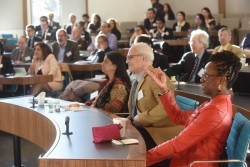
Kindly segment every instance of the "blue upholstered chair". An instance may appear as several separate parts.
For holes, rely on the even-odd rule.
[[[228,163],[228,167],[240,167],[244,166],[247,167],[246,161],[247,151],[249,146],[250,136],[250,121],[242,115],[240,113],[236,113],[234,119],[229,135],[227,141],[227,152],[228,160],[205,161],[195,161],[190,164],[190,167],[194,165],[195,166],[194,164],[207,163]]]
[[[191,110],[196,109],[199,104],[199,102],[197,101],[183,96],[177,95],[176,97],[176,101],[179,106],[182,110]]]

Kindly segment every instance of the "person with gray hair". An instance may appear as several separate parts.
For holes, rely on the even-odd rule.
[[[57,30],[56,35],[57,41],[53,43],[52,42],[52,46],[53,54],[54,54],[56,58],[59,63],[65,62],[66,63],[73,63],[79,60],[80,59],[80,55],[77,43],[74,41],[68,39],[68,35],[66,31],[67,30],[62,29],[58,29],[60,30]]]
[[[232,45],[230,42],[232,37],[230,28],[224,27],[222,28],[218,31],[218,33],[219,41],[221,45],[214,48],[213,53],[214,54],[218,52],[221,52],[225,50],[230,51],[237,55],[240,59],[241,58],[243,54],[243,50],[238,46],[236,45]]]
[[[133,81],[133,85],[131,89],[128,104],[129,114],[130,114],[129,118],[144,138],[148,150],[164,142],[164,140],[173,138],[173,136],[177,135],[180,130],[180,127],[177,127],[170,122],[168,116],[160,103],[159,98],[159,90],[157,86],[149,75],[145,71],[146,68],[151,68],[149,69],[155,70],[152,65],[154,58],[153,50],[148,44],[142,43],[136,43],[129,49],[128,53],[126,63],[127,61],[129,71],[135,74],[135,80]],[[172,84],[168,78],[166,82],[169,87],[171,92],[174,93]]]
[[[204,68],[209,59],[211,55],[212,54],[208,53],[206,49],[208,48],[209,44],[209,36],[206,31],[199,29],[192,31],[189,43],[191,50],[191,52],[189,52],[185,53],[180,61],[175,65],[165,70],[165,73],[169,76],[178,76],[180,79],[182,76],[183,80],[182,81],[193,83],[200,83],[200,80],[204,70]],[[184,75],[186,76],[188,77],[184,77]]]

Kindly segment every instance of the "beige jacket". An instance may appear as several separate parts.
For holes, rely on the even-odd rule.
[[[29,73],[34,75],[35,73],[36,75],[40,67],[41,69],[42,67],[42,74],[45,75],[53,75],[53,82],[49,82],[48,84],[53,91],[60,90],[63,88],[63,83],[61,70],[59,65],[53,54],[51,54],[44,60],[40,61],[35,64],[35,71],[30,71],[30,69],[29,68]],[[35,62],[32,62],[32,66],[33,64]]]
[[[183,126],[177,126],[175,125],[170,121],[168,116],[162,105],[162,104],[159,98],[159,88],[148,74],[144,74],[144,75],[141,80],[138,84],[136,91],[136,96],[137,113],[139,114],[139,118],[140,122],[150,134],[154,140],[157,144],[160,144],[172,138],[178,134],[183,128]],[[132,115],[132,91],[130,93],[128,105],[130,116]],[[167,79],[167,84],[171,91],[174,93],[172,84],[168,78]],[[138,92],[141,92],[142,90],[143,97],[141,97],[138,101]],[[132,90],[133,90],[133,85],[131,89]]]
[[[222,46],[216,46],[218,47],[214,48],[213,53],[214,54],[218,52],[220,52],[224,50],[230,51],[234,53],[234,54],[240,58],[242,58],[243,52],[242,50],[239,46],[235,45],[229,44],[226,46],[227,47],[223,49]]]

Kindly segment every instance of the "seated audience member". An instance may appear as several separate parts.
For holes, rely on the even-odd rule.
[[[242,49],[239,46],[233,45],[230,43],[232,37],[231,34],[231,30],[229,28],[223,27],[225,28],[220,29],[218,32],[219,41],[221,45],[216,47],[215,49],[214,47],[213,54],[214,54],[218,52],[220,52],[224,50],[232,51],[235,54],[240,58],[242,57],[243,53]]]
[[[49,27],[48,22],[47,20],[43,20],[42,22],[41,20],[41,30],[37,32],[37,36],[39,37],[44,41],[54,41],[55,39],[55,34],[53,30]]]
[[[84,29],[87,30],[88,26],[89,22],[90,23],[89,19],[89,15],[88,14],[84,14],[82,15],[83,25]]]
[[[180,77],[184,75],[188,75],[187,76],[183,81],[187,82],[196,83],[200,83],[201,76],[203,70],[204,72],[204,68],[210,57],[210,53],[207,52],[206,48],[208,47],[209,43],[209,37],[207,33],[204,31],[199,29],[197,30],[192,31],[189,43],[190,44],[191,52],[188,52],[184,54],[182,58],[178,63],[178,64],[172,66],[165,71],[168,76],[176,76],[178,75]]]
[[[245,54],[247,59],[246,62],[249,63],[250,63],[250,33],[246,34],[241,43],[241,48],[243,49],[243,53]]]
[[[11,60],[9,56],[5,56],[3,55],[4,53],[4,48],[2,43],[0,41],[0,73],[1,75],[8,74],[13,74],[15,73],[13,67],[12,62],[11,64]],[[0,88],[2,89],[1,85]]]
[[[128,107],[130,115],[130,119],[134,125],[142,135],[146,144],[148,150],[177,135],[180,129],[172,124],[167,115],[163,107],[160,103],[159,97],[158,95],[160,90],[149,75],[145,72],[145,68],[149,67],[150,69],[155,70],[152,66],[153,61],[154,57],[152,48],[148,45],[144,43],[135,43],[129,50],[127,57],[127,61],[129,71],[135,74],[135,79],[133,85],[131,89],[128,103]],[[169,79],[165,80],[171,91],[173,91],[172,85]]]
[[[162,19],[163,17],[165,21],[170,20],[175,20],[175,15],[171,7],[168,3],[165,3],[163,7],[163,11],[161,17]]]
[[[157,17],[156,22],[157,27],[154,29],[153,34],[153,38],[156,39],[162,40],[173,39],[173,33],[172,29],[165,27],[165,20],[162,18],[158,18]]]
[[[95,14],[92,14],[90,23],[89,24],[87,30],[89,33],[93,33],[98,34],[100,30],[101,26],[101,18],[98,14],[94,13]]]
[[[232,93],[230,90],[238,75],[241,65],[238,57],[233,53],[229,51],[222,51],[224,52],[219,52],[213,55],[205,67],[201,80],[203,93],[210,97],[210,100],[202,104],[195,110],[182,111],[175,101],[174,95],[170,92],[166,83],[166,78],[164,74],[161,70],[153,71],[149,69],[146,70],[147,72],[158,86],[161,91],[162,96],[159,97],[164,108],[169,117],[175,124],[184,125],[185,127],[183,131],[177,136],[152,149],[147,152],[146,163],[147,166],[160,166],[157,162],[160,162],[162,166],[167,167],[167,166],[174,167],[187,167],[192,162],[198,160],[216,160],[220,159],[225,147],[226,142],[232,123],[233,114],[231,97]],[[218,165],[217,164],[209,165],[214,167]],[[196,166],[209,166],[204,164]],[[170,160],[170,165],[168,164]]]
[[[68,36],[66,31],[63,29],[59,29],[56,34],[57,40],[57,41],[52,44],[52,46],[53,54],[54,54],[56,58],[59,63],[63,62],[68,63],[72,63],[79,60],[80,59],[80,55],[77,43],[73,41],[69,40],[68,41]]]
[[[144,25],[147,31],[150,32],[154,30],[155,27],[156,29],[156,13],[154,9],[153,8],[149,8],[147,11],[147,17],[148,18],[144,19]]]
[[[57,30],[61,28],[60,24],[58,22],[54,21],[54,13],[49,13],[48,17],[49,21],[49,26],[53,28],[52,29],[54,32],[55,34]]]
[[[84,26],[84,22],[83,21],[79,21],[77,24],[77,27],[81,29],[82,32],[81,37],[85,42],[86,40],[87,45],[86,49],[83,50],[87,50],[87,47],[91,44],[92,40],[89,33],[87,32]]]
[[[101,25],[101,32],[100,30],[99,34],[103,34],[107,36],[108,40],[108,44],[109,48],[113,50],[117,50],[117,40],[116,36],[112,33],[110,31],[110,25],[105,21],[103,21]],[[91,42],[93,43],[89,45],[88,50],[90,50],[91,51],[95,49],[94,41]]]
[[[110,18],[107,20],[107,22],[110,26],[110,32],[114,34],[117,38],[117,40],[120,40],[121,38],[121,33],[117,27],[117,24],[115,20],[116,19]]]
[[[195,18],[195,22],[192,27],[192,30],[195,30],[200,29],[206,31],[208,34],[208,27],[206,25],[205,18],[201,13],[197,13],[199,14],[196,14]]]
[[[11,62],[11,60],[9,56],[5,56],[3,55],[4,51],[4,48],[2,43],[0,41],[0,75],[14,75],[15,71],[14,72],[13,66]],[[0,84],[0,91],[1,91],[5,90],[4,86]],[[2,91],[0,94],[0,98],[5,97],[5,95],[3,95]]]
[[[185,16],[186,18],[186,14],[182,11],[178,11],[180,12],[177,12],[177,21],[175,24],[174,22],[173,29],[174,30],[178,29],[177,28],[178,26],[179,31],[190,31],[190,24],[187,22],[186,21]]]
[[[216,23],[216,22],[213,16],[212,15],[212,14],[209,8],[205,7],[202,9],[202,13],[205,19],[206,26],[207,26],[209,30],[215,29]]]
[[[35,43],[37,42],[41,42],[42,40],[42,39],[35,35],[35,27],[32,25],[27,25],[26,28],[25,32],[27,37],[27,46],[30,48],[34,48]]]
[[[66,26],[66,31],[68,35],[69,33],[69,36],[72,32],[73,27],[77,27],[76,16],[75,14],[71,13],[70,15],[69,13],[69,18],[70,24]]]
[[[33,56],[34,50],[31,48],[27,47],[27,40],[25,36],[20,36],[18,40],[18,48],[14,49],[12,52],[11,56],[12,62],[17,63],[24,63],[31,62]]]
[[[132,36],[130,38],[130,45],[131,47],[134,43],[134,39],[135,41],[136,37],[142,34],[147,34],[148,36],[148,33],[144,26],[142,25],[136,25],[135,29],[134,27],[134,32]]]
[[[108,44],[108,40],[107,36],[103,34],[100,34],[96,36],[95,41],[95,48],[97,48],[93,51],[92,51],[90,55],[87,59],[87,61],[91,61],[93,63],[99,63],[103,62],[104,58],[106,53],[112,51],[109,47]]]
[[[152,7],[152,9],[153,7],[156,12],[156,18],[158,18],[162,16],[163,10],[163,6],[160,2],[159,4],[159,0],[151,0]]]
[[[93,107],[99,108],[109,112],[114,113],[127,112],[127,105],[129,93],[131,85],[131,83],[128,75],[126,71],[126,68],[125,59],[122,55],[117,52],[108,52],[104,58],[103,62],[101,63],[102,67],[102,71],[106,76],[107,80],[100,84],[101,86],[99,93],[99,95],[95,98],[93,102],[91,102],[92,100],[88,101],[86,104],[92,104]]]
[[[75,41],[78,45],[78,49],[81,50],[86,50],[88,46],[89,43],[87,43],[89,42],[81,38],[82,34],[82,30],[78,27],[74,27],[72,30],[72,33],[70,39],[71,37],[71,40]]]
[[[36,26],[35,27],[35,31],[36,33],[40,31],[41,31],[41,22],[45,20],[49,21],[48,20],[48,17],[46,16],[40,16],[40,24]]]
[[[29,74],[34,75],[53,75],[53,81],[51,82],[41,84],[37,84],[33,85],[31,90],[31,94],[34,94],[42,89],[43,89],[47,92],[57,91],[62,89],[63,87],[62,75],[61,72],[60,67],[57,61],[56,60],[54,55],[53,55],[51,50],[47,44],[38,42],[35,46],[34,53],[34,55],[32,61],[32,63],[28,71]]]
[[[156,51],[156,50],[153,51],[154,55],[153,66],[155,68],[161,67],[160,68],[163,70],[168,68],[169,66],[168,57],[165,55],[161,53]],[[135,43],[139,43],[142,42],[148,44],[153,50],[152,45],[153,45],[152,42],[151,37],[147,35],[143,34],[141,35],[140,35],[135,39]]]

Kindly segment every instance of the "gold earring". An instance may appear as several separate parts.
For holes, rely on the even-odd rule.
[[[219,92],[221,92],[222,85],[220,84],[218,87]]]

